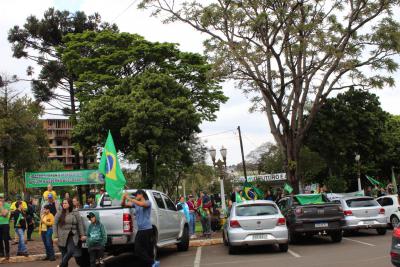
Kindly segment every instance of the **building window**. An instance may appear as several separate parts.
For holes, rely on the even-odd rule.
[[[62,156],[63,154],[63,153],[62,149],[56,149],[57,156]]]
[[[57,146],[62,146],[62,140],[57,140],[56,143]]]
[[[53,144],[53,140],[51,139],[49,139],[49,145],[52,145]]]

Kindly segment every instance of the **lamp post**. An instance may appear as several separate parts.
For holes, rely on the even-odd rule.
[[[357,172],[358,176],[357,180],[358,184],[358,191],[361,191],[362,190],[361,185],[361,169],[360,160],[360,156],[361,155],[357,154],[356,153],[355,160],[357,163]]]
[[[221,199],[222,215],[225,216],[226,205],[225,201],[224,182],[225,173],[226,167],[226,162],[227,150],[223,145],[220,150],[220,154],[221,154],[223,160],[219,159],[216,162],[216,149],[213,147],[210,148],[209,151],[213,164],[214,167],[218,170],[220,185]]]

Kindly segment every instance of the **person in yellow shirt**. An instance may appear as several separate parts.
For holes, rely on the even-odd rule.
[[[56,198],[57,200],[57,195],[55,191],[54,192],[53,188],[51,184],[48,184],[47,189],[43,194],[43,198],[46,202],[48,199],[48,194],[52,194],[52,195],[55,201]]]
[[[46,252],[46,256],[45,260],[54,261],[56,260],[53,245],[52,237],[53,233],[54,217],[52,213],[51,214],[49,205],[45,205],[43,211],[41,215],[41,219],[39,228],[39,232],[42,238]]]
[[[10,207],[10,211],[12,212],[16,211],[17,207],[16,209],[16,204],[17,202],[21,202],[22,208],[23,210],[27,210],[28,206],[26,202],[22,200],[21,196],[20,195],[16,195],[16,201],[13,202]]]

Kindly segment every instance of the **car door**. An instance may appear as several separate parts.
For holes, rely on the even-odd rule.
[[[387,217],[388,222],[390,222],[390,219],[391,215],[395,214],[398,212],[398,208],[391,197],[382,197],[377,199],[377,202],[385,209],[385,213]]]
[[[178,235],[179,235],[181,224],[180,225],[180,220],[181,216],[179,214],[175,205],[169,197],[164,194],[162,194],[166,207],[166,211],[167,215],[166,220],[167,220],[166,224],[168,225],[167,230],[167,235],[168,239],[177,239]]]
[[[159,215],[158,222],[158,229],[159,241],[163,241],[168,239],[168,217],[169,215],[167,210],[162,196],[161,193],[157,192],[153,192],[152,194],[158,209],[158,217]]]

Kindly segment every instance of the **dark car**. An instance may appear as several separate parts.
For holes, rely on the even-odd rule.
[[[391,251],[390,256],[391,254],[391,261],[394,266],[400,267],[400,227],[395,227],[393,231],[392,238],[392,242]]]
[[[289,238],[291,243],[296,243],[301,238],[305,236],[311,236],[319,234],[330,236],[333,242],[341,242],[342,238],[342,228],[345,222],[343,210],[340,204],[332,202],[323,194],[308,194],[306,195],[297,195],[291,196],[281,199],[278,203],[278,205],[286,219],[289,232]]]

